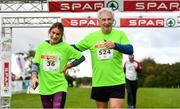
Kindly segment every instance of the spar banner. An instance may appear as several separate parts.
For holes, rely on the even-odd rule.
[[[120,27],[175,27],[179,26],[177,24],[177,20],[174,18],[120,18]]]
[[[48,6],[49,12],[96,12],[100,9],[104,7],[111,8],[113,11],[118,12],[124,11],[125,12],[129,12],[133,11],[136,12],[140,11],[151,12],[156,12],[154,11],[161,12],[167,12],[167,11],[171,12],[176,11],[180,11],[180,0],[49,0],[48,2]]]
[[[180,0],[124,0],[123,5],[123,10],[121,11],[148,11],[152,12],[157,11],[157,12],[162,11],[160,12],[166,11],[164,12],[171,11],[180,11]]]
[[[130,18],[116,18],[114,21],[113,27],[118,27],[116,28],[123,27],[151,27],[149,28],[154,27],[160,28],[169,27],[179,27],[178,21],[177,18],[173,17],[168,18],[164,17],[158,18],[154,17],[144,18],[132,17]],[[99,23],[97,18],[62,18],[61,20],[62,24],[66,27],[99,27]]]
[[[62,24],[66,27],[99,27],[99,23],[97,18],[62,18],[61,20]]]
[[[111,8],[114,11],[119,11],[123,9],[121,9],[123,0],[49,0],[48,2],[48,6],[49,12],[96,12],[102,8],[105,7]]]
[[[99,22],[97,18],[62,18],[61,20],[62,24],[66,27],[100,27]],[[119,23],[116,22],[119,22],[119,18],[115,18],[117,19],[114,19],[113,27],[119,27]]]
[[[2,78],[1,85],[1,96],[11,96],[11,82],[10,67],[10,61],[8,62],[1,62],[1,64],[2,70],[1,70],[3,74],[1,80]]]

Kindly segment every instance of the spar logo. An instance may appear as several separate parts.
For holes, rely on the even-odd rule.
[[[119,8],[119,3],[118,2],[114,0],[115,1],[111,1],[107,2],[106,7],[109,8],[110,8],[114,11],[118,10]]]
[[[174,27],[176,23],[176,20],[172,18],[168,18],[166,21],[166,26],[169,27]]]

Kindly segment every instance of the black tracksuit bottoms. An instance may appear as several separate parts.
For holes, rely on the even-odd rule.
[[[136,108],[136,96],[138,85],[138,81],[136,80],[133,81],[126,79],[126,83],[127,95],[127,99],[128,107],[131,107]]]

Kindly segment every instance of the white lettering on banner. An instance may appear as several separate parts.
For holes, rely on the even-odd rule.
[[[82,11],[89,12],[95,12],[104,7],[104,1],[100,0],[102,1],[49,1],[48,3],[49,7],[49,11],[52,12],[84,12]]]
[[[60,10],[62,10],[66,11],[71,9],[74,10],[80,8],[81,8],[81,4],[80,3],[76,3],[72,4],[72,6],[68,3],[61,3],[60,6],[61,7]]]
[[[146,3],[148,4],[142,3],[136,3],[136,9],[139,10],[154,10],[152,9],[162,10],[160,9],[166,10],[179,9],[180,4],[176,2],[175,3],[171,3],[168,5],[167,5],[164,3],[162,3],[158,4],[154,2],[155,3]]]
[[[93,9],[89,4],[85,4],[82,8],[82,10],[92,10]],[[96,9],[96,7],[93,8]]]
[[[99,23],[97,19],[95,18],[63,18],[61,21],[65,27],[98,27],[99,25]]]
[[[165,23],[161,20],[156,20],[155,22],[152,20],[130,20],[129,22],[131,23],[128,25],[133,26],[143,26],[141,25],[150,26],[157,26],[160,25],[161,26]]]
[[[75,20],[71,20],[70,25],[73,26],[81,26],[79,27],[84,26],[94,26],[92,27],[97,26],[98,26],[98,21],[97,21],[90,19],[78,19],[80,20],[77,19]]]
[[[60,4],[60,8],[61,6],[60,10],[69,11],[94,11],[100,9],[105,5],[101,3],[94,3],[94,5],[90,5],[89,3],[82,4],[78,3],[73,3],[71,4],[67,3],[63,4],[64,3]]]
[[[157,19],[153,18],[142,18],[144,19],[136,18],[123,18],[121,19],[120,20],[120,26],[123,27],[164,27],[164,19],[162,18],[155,18]]]
[[[64,11],[65,10],[70,10],[70,7],[68,3],[63,3],[65,4],[60,4],[60,8],[61,6],[60,10]]]
[[[139,1],[135,0],[128,1],[126,0],[124,2],[124,11],[179,11],[180,9],[180,0],[170,0],[162,1],[164,0],[160,1],[154,0],[149,1],[143,0]],[[131,7],[128,6],[131,5]]]
[[[75,3],[73,4],[72,5],[72,10],[78,9],[81,8],[81,4],[79,3]]]

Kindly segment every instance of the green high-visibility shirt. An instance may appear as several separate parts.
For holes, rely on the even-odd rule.
[[[81,52],[80,52],[76,50],[68,44],[64,42],[61,42],[57,44],[53,45],[52,45],[47,42],[43,42],[37,47],[34,59],[34,63],[38,63],[40,65],[39,67],[40,69],[38,73],[39,91],[40,94],[43,95],[47,95],[54,94],[54,93],[62,91],[67,92],[67,89],[68,85],[63,72],[64,69],[69,60],[74,59],[80,59],[82,56]]]
[[[125,82],[125,77],[123,69],[122,58],[123,60],[123,54],[120,52],[114,49],[106,49],[106,47],[104,45],[105,40],[109,40],[116,43],[121,44],[130,44],[130,43],[127,37],[123,31],[112,29],[111,33],[107,34],[103,34],[101,31],[97,31],[92,33],[87,36],[82,40],[78,43],[76,45],[77,48],[83,51],[89,49],[91,54],[92,68],[93,73],[92,74],[92,86],[95,87],[108,86],[124,84]]]

